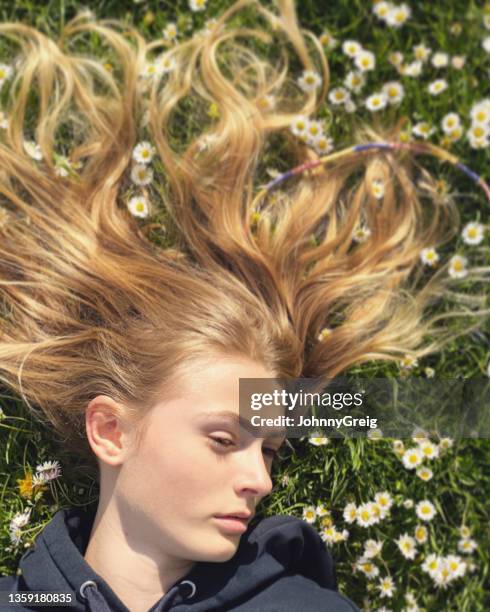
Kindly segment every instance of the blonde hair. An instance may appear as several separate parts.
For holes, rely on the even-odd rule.
[[[451,197],[438,195],[435,180],[425,171],[426,192],[414,184],[415,159],[404,151],[361,154],[292,181],[251,209],[258,181],[262,179],[273,147],[281,148],[287,165],[318,157],[288,130],[297,114],[308,116],[320,109],[328,92],[329,72],[324,52],[314,34],[300,30],[292,0],[279,0],[277,15],[253,0],[239,0],[205,32],[172,46],[164,39],[147,43],[138,32],[116,21],[97,21],[86,11],[65,25],[57,42],[23,23],[1,23],[0,34],[20,45],[7,108],[9,125],[0,142],[0,191],[3,210],[0,246],[0,280],[2,287],[2,317],[0,321],[0,379],[21,396],[39,418],[47,419],[77,453],[89,456],[83,420],[88,401],[102,392],[118,400],[137,421],[171,383],[177,371],[211,350],[250,357],[280,376],[334,377],[351,366],[369,360],[397,360],[407,353],[421,356],[440,349],[447,341],[480,325],[478,321],[457,332],[435,324],[446,317],[474,315],[486,299],[477,295],[460,296],[466,308],[423,319],[426,307],[451,294],[445,268],[428,278],[419,266],[421,249],[440,246],[456,233],[460,217]],[[147,189],[156,205],[156,217],[137,222],[126,210],[133,150],[143,136],[155,145],[157,178]],[[291,49],[305,70],[318,70],[323,78],[320,91],[303,92],[289,73]],[[73,140],[70,163],[84,162],[82,168],[61,178],[53,161],[58,136]],[[398,138],[402,124],[390,128],[358,126],[357,142]],[[263,21],[261,29],[229,25],[237,11],[251,7]],[[149,56],[166,45],[169,49],[158,59],[175,69],[142,79]],[[79,52],[86,33],[110,47],[105,58]],[[42,150],[42,163],[35,163],[25,152],[26,129],[32,134]],[[156,218],[164,218],[168,234],[158,244],[148,239]],[[351,233],[362,222],[372,230],[368,241],[354,246]],[[275,61],[261,56],[258,49],[275,41],[281,57]],[[382,179],[386,187],[383,199],[375,199],[370,191],[373,179]],[[277,100],[273,109],[261,102],[272,92]],[[207,114],[212,102],[220,115],[213,122]],[[487,268],[481,268],[468,277],[481,281]],[[176,126],[187,134],[187,142],[177,141]],[[325,326],[334,330],[320,342],[318,335]],[[257,49],[244,39],[257,39]]]

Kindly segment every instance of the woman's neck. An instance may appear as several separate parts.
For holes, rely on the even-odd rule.
[[[113,502],[103,506],[100,502],[99,505],[84,558],[96,573],[102,577],[131,612],[147,612],[168,590],[171,585],[190,571],[194,563],[170,557],[165,558],[155,547],[155,542],[150,539],[148,545],[145,540],[144,526],[139,522],[132,522],[127,517],[122,519]]]

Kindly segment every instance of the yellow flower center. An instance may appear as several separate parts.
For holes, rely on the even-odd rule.
[[[139,213],[140,212],[144,211],[144,207],[145,208],[143,203],[139,202],[138,204],[137,202],[136,209]]]

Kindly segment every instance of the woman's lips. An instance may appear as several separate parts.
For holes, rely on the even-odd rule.
[[[221,516],[213,516],[214,519],[222,530],[231,533],[244,533],[247,529],[248,519],[243,519],[235,517]]]

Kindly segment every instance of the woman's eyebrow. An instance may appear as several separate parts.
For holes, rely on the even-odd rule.
[[[251,433],[256,433],[261,429],[251,425],[249,420],[244,418],[237,413],[229,410],[211,411],[213,410],[198,413],[195,418],[213,419],[226,421],[234,425],[239,425]],[[281,445],[287,437],[284,433],[278,433],[264,436],[263,437],[267,439],[274,439],[280,440]],[[283,432],[285,429],[278,429],[278,431]]]

